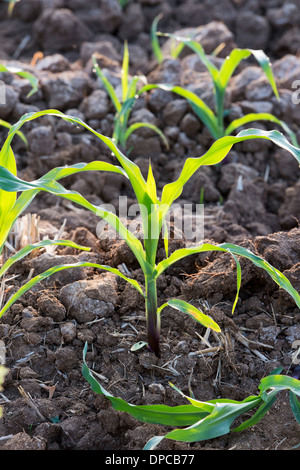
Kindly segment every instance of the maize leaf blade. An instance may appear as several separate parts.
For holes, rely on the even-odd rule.
[[[159,314],[165,306],[169,306],[175,309],[187,314],[192,318],[205,327],[213,330],[219,333],[221,330],[219,326],[213,319],[206,315],[200,310],[187,302],[180,299],[170,299],[158,309]]]
[[[227,156],[233,145],[237,144],[244,141],[259,138],[269,140],[280,147],[288,151],[297,161],[300,165],[300,149],[291,144],[285,137],[283,134],[278,131],[265,131],[257,129],[248,129],[242,131],[236,136],[226,136],[221,138],[214,142],[208,151],[201,157],[187,158],[184,164],[181,172],[177,180],[164,186],[161,199],[162,204],[171,205],[175,199],[179,197],[182,192],[184,185],[201,166],[214,165],[218,164]]]
[[[143,270],[147,269],[144,250],[140,241],[129,231],[115,214],[99,206],[95,206],[88,201],[80,194],[75,191],[69,191],[56,181],[52,179],[49,180],[44,177],[32,182],[26,182],[15,176],[7,170],[0,167],[0,176],[2,171],[5,176],[2,181],[0,177],[0,188],[4,186],[8,190],[16,190],[25,191],[34,189],[38,191],[42,190],[71,201],[94,213],[105,220],[116,230],[129,246],[139,262]],[[72,174],[70,168],[66,169],[66,174],[68,175]],[[64,170],[60,170],[59,175],[61,176],[65,174]],[[78,172],[78,167],[76,165],[75,172]]]
[[[77,249],[85,251],[90,251],[90,248],[79,245],[69,240],[54,240],[46,239],[35,243],[26,245],[26,246],[14,254],[10,256],[2,266],[0,270],[0,278],[4,275],[13,264],[21,260],[33,251],[42,248],[55,245],[58,246],[66,246]]]
[[[299,400],[294,392],[290,391],[289,394],[289,400],[292,411],[295,418],[299,425],[300,425],[300,404]]]
[[[0,312],[0,318],[21,296],[39,282],[40,282],[47,278],[56,273],[64,270],[69,269],[80,267],[91,267],[99,269],[113,273],[124,279],[132,285],[144,296],[142,289],[136,281],[125,276],[122,272],[115,268],[112,268],[109,266],[86,262],[80,262],[72,264],[60,265],[50,268],[44,272],[35,276],[18,289],[18,291],[10,297]],[[52,244],[56,244],[55,242]]]
[[[94,377],[91,370],[88,367],[85,360],[87,349],[87,344],[86,344],[83,351],[83,362],[82,373],[84,377],[88,382],[95,393],[106,396],[110,401],[114,409],[127,412],[140,421],[144,422],[174,426],[185,426],[196,422],[208,414],[207,411],[192,405],[181,405],[172,407],[165,405],[133,405],[128,403],[122,399],[115,397],[105,390]]]
[[[287,277],[269,263],[259,256],[247,249],[234,244],[224,243],[219,245],[203,244],[197,247],[185,248],[176,250],[167,258],[158,263],[155,270],[155,276],[157,277],[167,268],[177,261],[189,255],[209,251],[222,251],[227,252],[234,256],[235,261],[237,261],[235,257],[240,256],[247,258],[256,266],[265,270],[279,287],[285,290],[293,299],[298,307],[300,307],[300,295],[293,287]],[[237,262],[237,296],[239,292],[241,283],[241,271],[240,264]],[[237,299],[236,295],[234,306],[236,305]]]
[[[155,57],[158,62],[158,63],[162,63],[164,57],[161,49],[157,35],[157,29],[158,23],[163,16],[162,14],[158,14],[154,19],[151,26],[150,35],[152,47],[153,52]]]
[[[17,67],[8,66],[7,68],[4,64],[0,64],[0,72],[6,72],[18,75],[20,77],[28,80],[31,86],[31,89],[27,96],[28,97],[29,97],[38,91],[38,79],[32,74]]]
[[[54,109],[50,109],[37,112],[28,113],[21,117],[19,121],[11,127],[6,141],[4,145],[10,145],[11,141],[16,133],[25,123],[43,116],[49,115],[61,118],[74,124],[82,126],[101,140],[103,141],[115,156],[129,178],[139,204],[146,205],[150,211],[150,209],[152,202],[147,194],[145,190],[146,182],[142,175],[140,168],[120,151],[112,139],[97,132],[80,119],[63,113]]]
[[[230,135],[235,130],[242,126],[251,122],[260,121],[269,121],[277,124],[282,127],[282,128],[290,138],[291,142],[295,147],[299,147],[299,145],[295,134],[285,122],[279,119],[273,115],[269,113],[250,113],[240,118],[232,121],[229,125],[225,130],[225,135]]]

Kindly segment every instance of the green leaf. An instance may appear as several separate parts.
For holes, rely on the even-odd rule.
[[[35,184],[28,182],[24,182],[15,175],[15,170],[11,174],[6,167],[11,166],[15,169],[15,161],[14,156],[8,141],[6,141],[6,145],[3,146],[0,155],[1,160],[6,166],[5,168],[0,166],[0,210],[3,205],[3,219],[0,228],[0,253],[11,229],[16,220],[27,207],[41,189]],[[68,167],[58,167],[51,170],[39,180],[41,182],[54,179],[60,179],[76,173],[80,171],[93,171],[91,170],[112,171],[127,176],[126,172],[121,168],[104,162],[95,161],[88,164],[81,163]],[[16,201],[16,191],[26,191],[26,193],[22,193]]]
[[[267,400],[267,393],[270,389],[276,392],[283,390],[289,390],[295,394],[295,395],[300,396],[300,380],[294,378],[289,376],[283,375],[269,375],[261,380],[261,382],[259,386],[260,392],[262,399]]]
[[[230,135],[233,131],[247,123],[264,120],[272,122],[277,124],[282,127],[282,128],[287,134],[290,138],[291,142],[294,146],[299,147],[299,145],[295,134],[289,127],[285,122],[277,118],[273,115],[269,113],[250,113],[242,117],[234,120],[233,120],[225,130],[225,135]]]
[[[82,373],[84,377],[88,382],[95,393],[103,395],[109,399],[113,408],[116,410],[128,412],[132,416],[140,421],[150,423],[160,424],[174,426],[184,426],[196,422],[208,414],[204,412],[200,409],[191,405],[181,405],[172,407],[165,405],[132,405],[120,398],[115,397],[103,388],[94,377],[91,370],[88,367],[85,360],[87,349],[87,345],[86,343],[83,352],[83,362]]]
[[[195,52],[201,60],[209,72],[211,76],[215,81],[217,77],[219,72],[219,70],[218,69],[208,57],[200,43],[189,38],[185,37],[181,37],[180,35],[165,33],[163,35],[171,38],[187,46]]]
[[[16,191],[12,191],[9,193],[4,192],[2,187],[0,187],[0,233],[2,233],[3,229],[6,225],[6,217],[7,215],[14,205],[17,197]],[[6,147],[4,144],[0,152],[0,165],[4,166],[7,171],[9,171],[16,176],[17,171],[15,158],[12,150],[10,146]]]
[[[111,268],[110,266],[102,265],[96,263],[84,262],[77,262],[79,263],[61,265],[50,268],[44,272],[32,278],[21,287],[16,293],[12,295],[1,310],[0,313],[0,318],[22,295],[33,287],[33,286],[47,278],[56,273],[64,270],[69,269],[80,267],[91,267],[99,269],[110,272],[117,275],[125,280],[135,287],[142,296],[145,297],[142,289],[136,281],[132,279],[125,276],[122,272],[115,268]]]
[[[50,109],[33,113],[29,113],[21,117],[19,121],[11,127],[7,138],[4,145],[7,149],[17,131],[27,122],[46,115],[50,115],[58,117],[75,124],[81,125],[88,130],[105,143],[114,154],[126,173],[128,178],[129,178],[139,204],[146,207],[149,214],[151,211],[151,206],[152,202],[149,196],[146,192],[146,183],[142,175],[140,168],[133,162],[126,157],[116,146],[113,140],[97,132],[81,120],[75,117],[69,116],[59,111]],[[39,182],[43,182],[41,178]],[[50,187],[48,182],[48,184],[48,190]],[[92,205],[88,206],[92,209]],[[33,193],[31,197],[34,197]],[[128,238],[131,238],[130,234]]]
[[[10,256],[5,262],[0,269],[0,279],[8,270],[13,264],[19,261],[33,251],[48,246],[66,246],[77,249],[85,251],[90,251],[90,247],[85,247],[74,242],[69,240],[57,240],[45,239],[45,240],[37,242],[33,244],[28,244],[22,249]]]
[[[245,248],[230,244],[225,243],[218,245],[222,248],[224,248],[234,255],[239,255],[244,257],[248,259],[255,265],[260,268],[264,269],[270,276],[276,284],[287,292],[294,300],[298,307],[300,307],[300,297],[299,293],[295,290],[288,279],[278,270],[265,260],[259,256],[254,254],[249,250]]]
[[[225,89],[229,81],[240,62],[245,59],[253,55],[263,70],[269,82],[276,97],[279,98],[278,92],[275,80],[273,74],[271,65],[270,60],[266,54],[261,50],[245,49],[241,49],[237,48],[232,50],[228,57],[224,61],[219,72],[217,80],[218,86]]]
[[[22,132],[19,131],[16,133],[24,143],[27,147],[28,146],[28,142],[25,136]],[[10,123],[1,119],[0,120],[0,126],[10,129],[13,126]]]
[[[252,397],[251,399],[247,399],[241,402],[235,402],[227,400],[216,402],[213,411],[206,417],[205,417],[196,423],[184,429],[176,429],[166,434],[164,438],[186,442],[196,442],[215,438],[229,433],[232,424],[235,419],[242,414],[249,411],[255,407],[260,403],[261,399],[257,397]]]
[[[256,424],[263,418],[273,405],[278,397],[276,395],[272,395],[272,397],[265,402],[262,402],[258,409],[253,416],[234,429],[231,430],[235,432],[239,432],[243,431]]]
[[[24,191],[33,189],[46,191],[57,196],[65,198],[89,210],[105,220],[120,234],[134,253],[144,272],[148,269],[143,248],[141,242],[130,232],[113,212],[108,211],[100,206],[95,206],[85,199],[82,195],[75,191],[69,191],[53,179],[49,179],[45,176],[33,182],[26,182],[15,176],[7,170],[0,167],[0,189],[3,185],[7,190],[15,190]],[[70,167],[58,171],[58,175],[61,177],[72,174]],[[52,177],[55,172],[53,169],[50,173]],[[1,176],[4,172],[5,177],[1,180]],[[93,167],[95,167],[97,162],[93,162]],[[78,172],[78,166],[73,171]]]
[[[156,278],[166,269],[172,265],[172,264],[189,255],[209,251],[224,251],[230,253],[235,259],[237,266],[237,295],[233,307],[234,310],[237,300],[241,282],[241,270],[240,265],[235,256],[241,256],[247,258],[255,265],[265,270],[275,282],[278,285],[286,291],[294,300],[298,307],[300,307],[300,295],[293,287],[288,279],[278,270],[262,258],[245,248],[232,244],[224,243],[219,245],[203,244],[197,247],[185,248],[176,250],[167,258],[157,264],[154,274]]]
[[[144,128],[148,128],[152,130],[160,136],[164,143],[164,144],[168,150],[169,148],[169,144],[163,132],[155,125],[150,123],[137,122],[132,124],[127,128],[127,129],[125,133],[125,140],[127,140],[132,133],[137,130],[144,127]]]
[[[149,440],[144,447],[143,450],[154,450],[165,437],[166,436],[155,436]]]
[[[221,138],[214,142],[208,151],[201,157],[190,158],[186,159],[181,172],[177,180],[164,186],[161,199],[161,203],[169,206],[181,195],[183,188],[186,183],[201,166],[208,166],[218,164],[227,156],[233,145],[246,140],[257,139],[261,138],[271,141],[280,147],[288,151],[297,161],[300,165],[300,149],[294,146],[278,131],[265,131],[257,129],[249,129],[241,131],[237,136],[226,136]]]
[[[276,83],[274,77],[270,60],[268,56],[261,50],[256,50],[250,49],[251,54],[253,55],[265,73],[266,77],[267,77],[270,84],[274,93],[278,100],[279,100],[279,96]]]
[[[260,395],[263,401],[256,413],[249,419],[233,430],[236,432],[242,431],[256,424],[261,420],[273,405],[277,397],[278,392],[285,390],[289,390],[290,405],[296,419],[300,424],[300,406],[296,395],[300,396],[300,381],[291,377],[283,375],[277,375],[274,372],[261,380],[259,387],[260,391]]]
[[[37,190],[32,190],[30,191],[26,191],[26,193],[22,193],[15,203],[11,210],[8,212],[0,228],[0,253],[1,255],[6,240],[16,220],[27,207],[34,198],[39,191]],[[1,187],[1,180],[0,185]]]
[[[148,343],[144,341],[140,341],[136,343],[135,343],[131,348],[130,350],[134,352],[142,348],[147,345],[148,345]]]
[[[149,195],[154,205],[156,205],[158,201],[157,194],[156,184],[153,173],[151,163],[150,161],[149,164],[148,173],[146,187],[146,191]]]
[[[296,394],[291,391],[289,393],[289,400],[292,411],[295,418],[299,425],[300,425],[300,403],[296,395]]]
[[[193,92],[183,88],[183,87],[166,84],[150,84],[143,86],[139,91],[139,95],[146,91],[149,91],[153,89],[160,89],[165,91],[172,92],[186,99],[190,104],[195,112],[201,120],[208,128],[213,136],[218,139],[218,124],[217,119],[214,113],[204,101]]]
[[[158,309],[159,315],[164,307],[168,306],[172,306],[171,307],[189,315],[192,318],[205,327],[213,330],[219,333],[221,330],[219,326],[213,319],[206,315],[200,310],[194,306],[182,300],[178,299],[170,299]]]
[[[196,442],[214,438],[230,433],[232,424],[236,418],[258,407],[260,407],[252,418],[233,430],[236,431],[244,429],[258,422],[266,413],[275,401],[276,395],[280,390],[287,389],[299,395],[299,381],[290,377],[285,376],[271,375],[262,379],[260,386],[261,391],[259,396],[250,396],[242,401],[238,401],[227,399],[217,399],[204,402],[183,394],[175,385],[169,384],[179,393],[192,404],[186,406],[182,405],[173,407],[162,405],[149,405],[135,406],[115,397],[108,392],[97,382],[85,361],[87,349],[86,343],[83,352],[83,361],[82,374],[90,384],[92,389],[95,393],[104,395],[109,399],[114,409],[127,412],[140,421],[172,426],[183,426],[189,421],[188,427],[175,429],[162,436],[155,436],[144,445],[144,450],[154,450],[161,441],[166,438],[183,442]],[[299,402],[294,402],[295,397],[292,396],[295,417],[299,419]]]
[[[124,46],[124,50],[122,66],[121,73],[122,93],[122,99],[124,103],[127,98],[128,84],[129,60],[129,54],[127,41],[125,41]]]
[[[163,55],[159,42],[157,35],[157,29],[158,23],[163,16],[162,14],[158,14],[154,19],[151,26],[150,35],[152,47],[154,54],[158,63],[162,63],[163,59]]]
[[[102,82],[111,100],[114,105],[117,112],[119,112],[121,108],[121,104],[113,87],[107,78],[106,78],[98,64],[96,59],[95,56],[92,56],[93,66],[96,73],[98,77]]]
[[[20,77],[28,80],[32,88],[30,92],[28,93],[27,97],[31,96],[38,91],[38,79],[32,74],[17,67],[10,66],[6,67],[5,65],[1,64],[0,65],[0,72],[6,72],[18,75]]]

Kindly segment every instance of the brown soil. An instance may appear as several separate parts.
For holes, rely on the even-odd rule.
[[[6,355],[5,365],[9,370],[1,396],[3,415],[0,421],[0,450],[140,450],[152,436],[165,434],[167,427],[138,422],[127,414],[113,410],[108,400],[93,393],[81,373],[83,346],[88,343],[87,362],[109,393],[135,404],[184,404],[184,400],[168,383],[173,383],[187,395],[191,390],[196,398],[205,401],[220,397],[238,400],[257,394],[260,380],[277,367],[282,367],[285,374],[292,374],[293,343],[300,338],[299,311],[290,297],[276,286],[262,270],[243,260],[240,298],[233,316],[231,311],[236,291],[236,270],[227,254],[207,254],[190,257],[172,266],[158,279],[159,304],[170,298],[182,298],[204,308],[221,326],[222,334],[215,335],[176,311],[166,307],[162,315],[161,357],[157,358],[145,348],[131,353],[133,343],[146,340],[143,298],[122,280],[90,268],[64,271],[38,284],[20,299],[1,319],[0,336]],[[165,13],[160,27],[167,32],[223,20],[229,46],[263,48],[280,67],[280,61],[290,55],[296,58],[295,43],[299,43],[299,17],[284,10],[282,1],[231,1],[221,2],[131,1],[123,13],[113,14],[115,2],[70,2],[66,0],[55,2],[21,0],[10,19],[6,15],[6,3],[0,5],[0,40],[3,45],[0,59],[10,61],[14,56],[40,77],[41,90],[29,100],[19,82],[3,77],[18,94],[5,118],[13,123],[25,112],[54,106],[63,111],[72,110],[82,114],[92,126],[109,136],[113,118],[112,107],[105,116],[91,113],[94,109],[86,100],[98,86],[91,72],[88,47],[96,43],[110,70],[120,71],[123,40],[128,39],[132,49],[132,72],[143,71],[150,81],[165,76],[187,78],[187,56],[156,66],[149,45],[149,24],[160,11]],[[213,243],[230,242],[240,244],[259,254],[286,275],[296,289],[300,291],[299,167],[289,155],[262,140],[236,146],[222,166],[202,169],[186,187],[180,202],[199,202],[200,188],[204,188],[206,219],[205,238]],[[126,267],[134,278],[142,282],[142,273],[124,241],[96,238],[97,217],[42,193],[27,210],[40,215],[42,228],[52,236],[66,220],[64,236],[92,249],[88,254],[61,247],[53,254],[37,253],[16,266],[9,274],[18,274],[7,296],[25,281],[30,273],[37,274],[54,265],[82,260]],[[171,140],[170,150],[166,151],[157,137],[143,132],[133,138],[131,157],[145,170],[150,155],[160,187],[175,178],[186,156],[202,155],[212,141],[182,100],[154,92],[141,107],[152,114]],[[26,179],[37,178],[55,166],[96,159],[113,161],[110,154],[100,142],[58,120],[46,118],[24,126],[29,142],[29,152],[17,139],[14,145],[20,176]],[[299,448],[299,427],[291,411],[287,394],[282,392],[268,414],[254,427],[241,433],[233,433],[211,440],[189,444],[164,440],[157,447],[162,450],[290,450]],[[134,201],[132,192],[123,178],[91,173],[67,179],[66,186],[77,190],[94,203],[116,204],[120,194]],[[300,124],[299,111],[287,101],[278,109],[297,133]],[[246,91],[237,78],[230,91],[235,102],[251,101],[251,87]],[[50,59],[50,66],[30,65],[33,54],[39,50]],[[251,11],[253,27],[243,32],[241,25]],[[64,80],[70,85],[59,99],[56,86]],[[204,34],[208,51],[220,38]],[[266,23],[265,34],[258,35],[259,25]],[[282,94],[291,90],[283,80]],[[180,241],[172,241],[170,249],[178,248]],[[16,53],[23,37],[28,39]],[[1,129],[1,141],[7,133]]]

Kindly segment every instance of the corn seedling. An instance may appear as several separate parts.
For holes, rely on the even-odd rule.
[[[300,394],[300,381],[290,376],[280,375],[281,369],[276,370],[271,374],[263,378],[260,383],[258,395],[250,396],[242,401],[238,401],[227,399],[214,399],[206,402],[197,400],[193,397],[184,395],[176,386],[169,384],[190,403],[186,405],[171,406],[163,405],[133,405],[120,398],[115,397],[106,391],[94,377],[85,360],[87,349],[87,343],[84,348],[82,373],[95,393],[106,396],[114,409],[126,412],[141,422],[153,423],[177,428],[161,436],[155,436],[146,443],[143,450],[154,450],[162,440],[166,438],[172,440],[184,442],[196,442],[215,438],[233,432],[240,432],[258,423],[275,403],[278,393],[284,390],[288,391],[291,409],[296,420],[300,425],[300,404],[298,398]],[[254,414],[237,427],[232,428],[232,424],[237,418],[247,414],[252,410],[256,410]]]
[[[55,110],[47,110],[25,115],[11,129],[2,150],[2,158],[0,168],[0,187],[3,197],[2,221],[3,227],[11,222],[15,215],[15,191],[22,192],[16,203],[18,208],[23,207],[40,191],[45,191],[78,204],[96,214],[114,229],[127,244],[136,258],[144,274],[144,287],[117,269],[106,266],[92,265],[96,267],[113,272],[133,285],[144,298],[149,349],[159,357],[161,311],[169,306],[190,316],[201,324],[218,332],[220,328],[210,317],[192,305],[180,299],[171,299],[158,307],[156,285],[158,277],[174,263],[196,253],[212,251],[229,253],[236,263],[237,283],[237,291],[232,310],[235,310],[241,283],[241,268],[238,257],[244,257],[260,268],[264,269],[277,284],[293,297],[296,304],[300,307],[300,296],[285,276],[268,262],[244,248],[233,244],[223,243],[218,245],[203,243],[198,246],[187,247],[176,250],[169,256],[168,251],[168,232],[166,228],[166,220],[173,203],[181,194],[186,183],[201,166],[218,164],[225,158],[235,143],[251,139],[266,139],[289,151],[300,164],[300,149],[294,147],[279,131],[265,131],[254,129],[244,130],[236,136],[228,136],[218,139],[202,157],[187,159],[177,180],[164,186],[160,197],[158,197],[155,180],[150,165],[147,179],[143,177],[140,168],[120,151],[113,140],[97,132],[78,118],[72,117]],[[85,128],[105,143],[116,158],[120,166],[98,161],[87,164],[83,163],[54,169],[41,178],[31,182],[20,180],[14,171],[15,162],[11,146],[12,138],[24,123],[47,114],[59,117]],[[58,180],[81,171],[91,171],[89,170],[114,172],[122,175],[128,179],[136,196],[142,218],[143,242],[129,230],[114,213],[101,206],[95,206],[85,199],[80,193],[66,189]],[[157,252],[161,236],[164,241],[166,258],[157,263]],[[24,291],[42,278],[38,276],[23,287]],[[0,312],[0,316],[10,307],[9,301]],[[51,272],[72,267],[68,266],[52,268]],[[4,236],[0,242],[0,247],[5,241]],[[4,235],[8,234],[8,229],[3,229]]]
[[[49,240],[51,239],[38,240],[38,236],[35,218],[28,215],[21,217],[22,214],[41,189],[38,185],[31,185],[22,186],[21,181],[17,177],[16,163],[13,151],[10,144],[14,135],[19,133],[15,126],[11,126],[9,134],[0,152],[1,181],[0,186],[0,316],[25,292],[38,282],[48,277],[52,274],[68,267],[89,266],[89,263],[77,263],[73,265],[56,266],[33,278],[28,282],[17,290],[18,291],[6,301],[4,293],[4,287],[7,280],[5,276],[10,268],[17,262],[36,250],[45,249],[55,246],[66,246],[81,250],[89,251],[91,248],[84,247],[68,240],[59,239]],[[51,186],[55,184],[55,180],[84,170],[88,168],[101,170],[106,168],[101,162],[99,167],[96,161],[91,167],[81,164],[72,166],[67,169],[63,167],[54,169],[40,179],[41,184],[49,188],[51,193]],[[106,266],[96,264],[92,266],[96,268],[106,269]],[[4,249],[13,254],[4,257]],[[6,173],[10,175],[11,179],[5,177]],[[12,237],[14,241],[10,244]],[[26,121],[21,119],[22,123]],[[25,241],[26,236],[27,244]]]
[[[138,98],[145,89],[139,89],[138,86],[141,80],[145,80],[145,77],[137,76],[129,77],[129,54],[127,42],[125,42],[121,74],[122,96],[120,99],[117,93],[99,66],[95,57],[93,55],[93,63],[94,69],[98,77],[102,82],[114,106],[116,112],[115,117],[114,128],[112,137],[118,146],[118,144],[125,150],[127,140],[132,133],[141,128],[144,127],[148,128],[159,135],[168,149],[168,143],[166,138],[160,129],[156,126],[154,124],[142,122],[138,122],[128,125],[128,120],[129,120],[132,108]]]
[[[160,20],[163,16],[162,14],[158,14],[154,19],[151,26],[150,35],[151,43],[153,52],[156,59],[159,64],[161,64],[162,63],[164,59],[164,55],[158,39],[158,35],[159,35],[157,27]],[[170,54],[172,58],[177,58],[180,54],[184,47],[184,43],[179,43],[174,40],[171,44]]]
[[[158,23],[162,18],[164,14],[158,14],[154,19],[151,26],[150,35],[151,43],[153,52],[156,59],[159,64],[163,63],[164,58],[164,54],[159,42],[158,36],[164,35],[158,31]],[[185,46],[184,42],[178,42],[175,35],[174,38],[171,38],[170,50],[169,53],[171,57],[175,59],[179,57],[181,53]],[[221,43],[211,52],[211,56],[216,56],[223,50],[226,45],[225,43]],[[190,32],[189,36],[190,41],[197,33],[196,29],[195,32]]]
[[[224,105],[226,89],[230,80],[241,61],[253,56],[264,72],[273,91],[277,99],[280,99],[269,58],[262,50],[244,49],[237,48],[232,50],[219,69],[213,62],[205,52],[201,44],[189,38],[185,38],[170,34],[155,33],[158,35],[166,36],[174,40],[178,41],[180,45],[190,47],[197,55],[206,68],[210,75],[213,83],[215,102],[215,110],[212,109],[195,93],[182,87],[165,84],[148,85],[147,90],[155,88],[160,88],[174,93],[186,99],[189,103],[195,113],[201,121],[209,130],[214,139],[233,134],[239,128],[251,122],[264,121],[268,121],[278,125],[289,137],[294,146],[299,146],[295,134],[286,123],[270,113],[251,113],[234,120],[227,127],[225,124],[225,117],[229,114],[229,110],[224,110]],[[156,43],[156,50],[159,48]]]

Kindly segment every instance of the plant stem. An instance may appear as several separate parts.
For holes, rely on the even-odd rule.
[[[157,294],[156,279],[150,276],[146,276],[146,298],[145,302],[146,310],[147,330],[148,336],[148,344],[151,351],[159,358],[160,352],[159,348],[160,330],[160,315],[157,314]]]
[[[216,106],[216,111],[218,122],[218,131],[219,133],[218,138],[220,138],[224,136],[224,92],[221,90],[216,86],[215,86]]]

